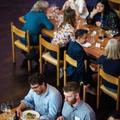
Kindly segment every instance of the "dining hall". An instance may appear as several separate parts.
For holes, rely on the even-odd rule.
[[[7,0],[3,1],[0,1],[1,17],[0,22],[1,28],[0,39],[1,37],[0,46],[1,57],[0,68],[0,120],[113,120],[120,119],[120,1],[118,0],[35,0]]]

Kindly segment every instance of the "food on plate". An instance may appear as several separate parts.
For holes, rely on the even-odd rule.
[[[26,114],[26,118],[27,120],[30,119],[35,119],[36,117],[36,115],[32,113],[28,113]]]

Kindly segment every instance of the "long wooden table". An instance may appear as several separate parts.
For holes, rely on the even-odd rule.
[[[0,116],[0,120],[9,120],[10,117],[14,116],[14,115],[16,108],[13,108],[11,111],[11,113],[1,113]]]
[[[92,45],[92,46],[88,48],[84,48],[84,49],[88,55],[96,59],[102,55],[103,53],[104,55],[104,48],[107,43],[109,39],[110,38],[105,38],[103,42],[100,42],[100,47],[99,48],[95,46],[97,45],[95,45],[97,41],[98,43],[98,34],[97,32],[95,39],[95,43],[93,44]],[[52,38],[54,35],[54,31],[56,30],[49,30],[44,28],[43,30],[42,28],[42,32],[41,30],[42,34],[43,34],[47,36]],[[91,31],[99,31],[100,28],[94,26],[86,25],[84,27],[84,25],[81,27],[80,25],[80,29],[83,28],[83,29],[86,28],[87,28]],[[25,23],[25,19],[24,21],[23,17],[19,17],[19,21],[22,21],[20,22]],[[54,20],[51,21],[54,23]]]
[[[99,48],[97,47],[95,47],[95,42],[91,47],[85,48],[84,49],[88,55],[96,59],[100,57],[104,52],[104,47],[106,44],[108,40],[108,39],[109,38],[105,39],[104,40],[101,44],[100,42],[101,46],[104,46]],[[54,31],[55,30],[52,30],[42,29],[42,34],[44,34],[50,37],[53,37],[54,33],[53,35]],[[97,41],[97,40],[96,39],[96,41]]]

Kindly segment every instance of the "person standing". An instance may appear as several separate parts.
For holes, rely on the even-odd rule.
[[[63,8],[63,10],[67,9],[69,7],[72,9],[74,9],[76,13],[77,17],[79,17],[79,16],[83,18],[86,18],[87,17],[89,13],[87,9],[85,0],[68,0],[64,3]]]

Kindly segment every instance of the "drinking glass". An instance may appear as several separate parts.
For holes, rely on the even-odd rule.
[[[0,110],[3,112],[7,112],[7,105],[4,103],[3,102],[0,106]]]
[[[104,38],[104,34],[102,29],[100,28],[98,32],[99,36],[99,42],[103,42]]]

